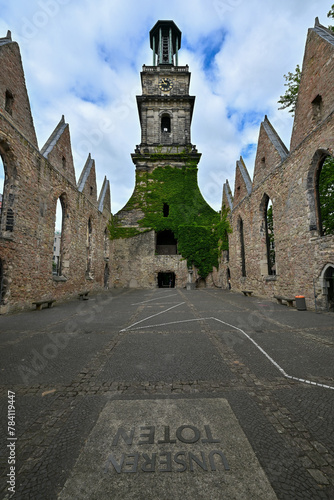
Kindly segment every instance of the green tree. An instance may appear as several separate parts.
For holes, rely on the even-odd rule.
[[[283,109],[290,108],[289,111],[294,115],[296,104],[300,83],[301,73],[300,67],[301,66],[297,65],[294,73],[290,72],[286,75],[284,75],[286,82],[284,85],[287,87],[285,94],[281,96],[278,102],[282,106],[277,109]]]
[[[322,167],[319,178],[319,200],[323,235],[334,234],[334,157],[327,157]],[[301,72],[299,65],[297,65],[294,73],[290,72],[283,76],[286,80],[285,86],[288,87],[283,97],[281,95],[278,103],[283,105],[279,109],[291,108],[288,111],[294,114],[300,84]],[[334,3],[327,15],[328,18],[334,19]],[[334,32],[334,26],[329,25],[327,28]],[[273,215],[269,213],[269,219],[268,223],[270,226],[270,216]]]
[[[328,18],[333,18],[334,20],[334,3],[331,7],[331,8],[327,15]],[[334,32],[334,26],[329,25],[328,28],[329,29]]]
[[[319,198],[320,208],[322,227],[322,231],[324,235],[334,234],[334,157],[327,157],[323,164],[320,174],[319,179]]]
[[[277,109],[283,109],[290,108],[289,111],[294,116],[296,104],[300,83],[301,73],[300,67],[298,64],[294,72],[290,72],[286,75],[284,75],[286,82],[284,85],[287,87],[285,94],[281,96],[278,102],[282,106]],[[327,15],[328,18],[334,19],[334,3]],[[327,28],[334,32],[334,26],[329,25]]]

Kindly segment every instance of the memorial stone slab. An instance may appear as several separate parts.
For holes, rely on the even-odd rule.
[[[242,499],[273,500],[277,498],[227,400],[219,399],[194,399],[118,400],[109,401],[104,408],[81,453],[58,499],[63,500],[78,498],[83,500],[102,499],[157,499],[161,500],[180,499]]]

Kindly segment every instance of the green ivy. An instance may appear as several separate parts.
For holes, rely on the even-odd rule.
[[[116,216],[111,215],[111,218],[108,227],[110,235],[111,240],[115,239],[126,238],[134,237],[142,232],[136,228],[130,227],[131,228],[123,227],[121,226]]]
[[[212,271],[213,267],[218,267],[219,256],[222,250],[226,250],[228,246],[227,234],[231,231],[227,216],[227,212],[219,213],[213,210],[202,197],[197,182],[197,160],[189,160],[182,168],[167,166],[155,168],[152,172],[137,171],[136,188],[132,196],[123,211],[138,209],[142,211],[145,216],[138,222],[139,228],[127,228],[119,226],[117,216],[113,216],[109,227],[111,239],[132,237],[146,230],[154,230],[158,232],[166,230],[172,231],[178,242],[178,251],[187,262],[189,266],[194,265],[198,270],[200,276],[204,278]],[[169,208],[168,217],[164,217],[163,208],[166,203]]]

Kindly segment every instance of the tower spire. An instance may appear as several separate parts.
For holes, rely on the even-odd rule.
[[[181,46],[181,32],[174,22],[170,20],[159,20],[151,30],[150,33],[150,45],[153,52],[153,66],[160,65],[174,65],[174,55],[175,57],[175,65],[178,66],[178,51]]]

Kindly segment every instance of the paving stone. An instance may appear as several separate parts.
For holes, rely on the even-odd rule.
[[[7,378],[0,381],[0,413],[6,415],[8,389],[16,392],[17,412],[18,498],[56,498],[68,480],[83,449],[97,426],[103,408],[125,400],[135,415],[139,405],[155,400],[173,407],[174,402],[188,402],[196,419],[196,403],[212,408],[219,399],[226,401],[259,463],[278,500],[334,498],[333,472],[334,460],[333,411],[334,391],[293,381],[284,377],[253,344],[247,358],[247,340],[243,339],[243,344],[226,345],[225,326],[217,321],[210,319],[192,333],[184,325],[184,321],[216,316],[232,325],[233,319],[247,317],[250,311],[239,300],[238,296],[226,295],[222,290],[205,290],[187,294],[181,291],[176,291],[179,302],[185,302],[178,318],[183,322],[174,324],[173,330],[154,329],[120,332],[123,324],[128,321],[128,310],[137,311],[141,320],[162,308],[146,310],[130,304],[144,300],[156,299],[156,291],[135,290],[125,295],[112,313],[116,324],[110,322],[110,312],[98,323],[109,333],[106,341],[99,341],[100,332],[91,327],[90,351],[84,342],[82,349],[70,348],[65,357],[61,351],[56,360],[26,384],[16,383],[9,387]],[[295,328],[297,319],[287,311],[268,323],[268,329],[256,333],[256,341],[261,346],[265,344],[274,360],[281,364],[281,345],[277,338],[285,328]],[[13,340],[19,345],[19,352],[29,352],[31,336],[38,343],[42,337],[35,333],[47,329],[44,318],[39,317],[40,327],[36,322],[36,315],[31,325],[25,316],[24,336],[18,326],[22,318],[20,314],[11,316]],[[313,359],[308,357],[308,369],[314,380],[324,381],[320,376],[325,370],[327,359],[319,371],[318,360],[323,348],[318,349],[318,342],[307,335],[308,345],[313,342],[313,350],[318,353]],[[289,351],[291,362],[297,355],[301,356],[305,347],[302,327],[298,327]],[[322,337],[327,334],[333,316],[316,314],[317,334]],[[0,351],[0,366],[5,368],[17,358]],[[7,431],[5,422],[1,420],[0,425],[3,440]],[[326,383],[334,386],[330,366]],[[127,364],[129,360],[146,365],[138,368]],[[2,477],[6,472],[6,462],[0,465]],[[200,487],[196,478],[189,491]],[[6,490],[1,486],[1,498],[5,498]],[[216,418],[216,411],[212,410],[209,417]],[[229,305],[228,317],[223,309]],[[313,313],[307,312],[310,317],[313,323]],[[72,309],[66,304],[67,314]],[[181,482],[178,491],[182,492]],[[4,342],[11,340],[6,336]]]
[[[318,484],[329,484],[329,482],[322,472],[316,469],[308,469],[308,471]]]

